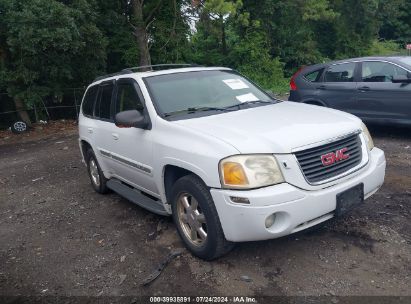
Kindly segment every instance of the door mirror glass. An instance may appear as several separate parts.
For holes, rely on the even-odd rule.
[[[127,83],[119,83],[118,86],[117,98],[116,109],[116,113],[123,112],[121,111],[135,110],[142,111],[144,108],[143,104],[139,97],[135,87],[134,88],[134,84],[130,82],[125,82]]]
[[[148,125],[144,116],[142,113],[136,110],[126,110],[128,111],[123,111],[116,114],[115,117],[115,124],[117,127],[130,128],[132,127],[145,129]]]
[[[398,76],[393,76],[392,81],[394,83],[411,83],[411,78],[408,77],[404,75],[396,75]]]

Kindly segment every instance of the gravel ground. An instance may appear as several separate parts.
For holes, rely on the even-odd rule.
[[[123,295],[129,296],[152,295],[256,296],[267,295],[292,296],[411,295],[411,129],[385,128],[371,128],[377,146],[385,150],[388,163],[386,181],[381,190],[360,207],[343,218],[332,220],[320,229],[269,241],[238,244],[230,254],[214,262],[206,262],[193,257],[187,251],[170,262],[158,279],[147,286],[140,286],[144,280],[170,252],[183,246],[170,219],[151,214],[115,194],[99,195],[93,191],[80,156],[75,128],[71,124],[45,136],[25,136],[23,142],[17,142],[14,137],[0,139],[0,295],[114,296]]]

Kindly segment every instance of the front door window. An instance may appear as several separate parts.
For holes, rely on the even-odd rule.
[[[407,76],[407,71],[396,65],[386,62],[372,61],[367,62],[362,62],[362,82],[392,82],[393,77],[402,75],[403,76]]]

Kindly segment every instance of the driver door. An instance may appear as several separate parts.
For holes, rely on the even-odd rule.
[[[114,161],[114,175],[119,179],[139,189],[156,196],[159,194],[153,178],[153,156],[152,133],[150,129],[132,128],[122,128],[115,126],[109,135],[112,142],[113,141],[111,155]],[[130,78],[123,78],[116,81],[115,102],[115,109],[114,114],[128,110],[139,110],[143,115],[148,116],[142,93],[136,81]]]
[[[361,111],[359,116],[365,119],[390,120],[392,121],[411,118],[411,84],[407,83],[393,83],[392,80],[394,76],[402,75],[407,76],[407,71],[400,67],[391,63],[382,61],[365,61],[361,63],[361,79],[358,85],[357,98],[357,102]]]

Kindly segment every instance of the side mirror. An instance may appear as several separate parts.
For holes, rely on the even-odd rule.
[[[411,83],[411,78],[404,75],[396,75],[398,76],[393,76],[392,81],[394,83]]]
[[[116,114],[115,117],[114,121],[116,126],[118,127],[129,128],[133,127],[140,128],[144,129],[148,127],[148,124],[143,114],[136,110],[129,110],[127,111],[123,111]]]

